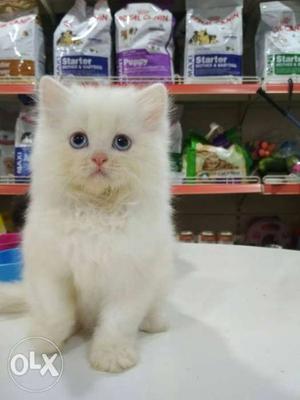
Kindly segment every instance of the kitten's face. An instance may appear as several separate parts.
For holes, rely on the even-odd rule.
[[[114,88],[104,87],[100,88],[74,87],[67,89],[49,77],[41,80],[41,118],[37,140],[38,144],[36,152],[41,151],[44,155],[43,162],[51,161],[52,165],[49,171],[60,178],[66,190],[80,191],[93,195],[97,195],[107,191],[137,185],[150,174],[155,176],[155,170],[160,167],[157,161],[160,151],[166,151],[164,144],[167,139],[167,94],[163,85],[154,85],[146,89],[138,90],[131,88]]]

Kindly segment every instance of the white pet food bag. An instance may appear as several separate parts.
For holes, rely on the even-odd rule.
[[[117,72],[119,77],[133,79],[134,77],[143,78],[147,80],[166,81],[172,80],[173,74],[173,34],[174,20],[172,14],[167,10],[163,10],[150,3],[138,3],[134,4],[128,4],[127,7],[120,10],[115,14],[116,34]]]
[[[44,48],[44,41],[42,29],[39,23],[37,12],[34,10],[25,12],[18,16],[13,14],[7,20],[7,15],[0,15],[0,77],[16,77],[39,78],[44,72],[45,59]]]
[[[185,82],[192,82],[204,80],[227,80],[233,77],[240,80],[242,75],[243,35],[242,4],[242,0],[213,0],[200,2],[196,0],[187,0],[186,31],[184,72]]]
[[[15,176],[20,177],[26,177],[30,176],[30,158],[32,149],[33,139],[35,128],[35,121],[36,111],[34,107],[29,107],[27,106],[22,109],[17,119],[15,129]]]
[[[0,172],[1,176],[5,176],[14,175],[14,143],[15,133],[12,131],[7,131],[1,130],[0,133]]]
[[[260,3],[261,19],[256,38],[256,71],[257,75],[263,77],[269,82],[285,82],[291,77],[296,81],[300,81],[300,5],[298,1],[291,1],[285,2],[273,1],[275,2],[264,3]]]
[[[111,73],[111,27],[112,19],[110,10],[105,0],[98,1],[94,7],[88,7],[84,0],[76,0],[75,4],[67,14],[62,19],[54,34],[54,71],[55,75],[65,76],[94,77],[108,77]]]

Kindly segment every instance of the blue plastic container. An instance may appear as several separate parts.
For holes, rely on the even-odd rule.
[[[22,276],[22,255],[21,250],[18,246],[17,248],[10,249],[8,250],[0,251],[0,280],[5,282],[21,280]]]

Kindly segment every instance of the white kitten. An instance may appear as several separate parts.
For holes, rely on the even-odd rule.
[[[78,324],[93,331],[93,335],[89,355],[90,364],[96,369],[113,372],[132,367],[137,361],[136,339],[138,328],[150,332],[158,332],[166,329],[162,309],[172,265],[173,236],[169,198],[168,141],[169,132],[168,117],[168,95],[163,85],[157,84],[144,89],[103,87],[97,88],[75,86],[68,89],[46,76],[40,83],[40,114],[32,158],[32,173],[31,202],[28,213],[23,245],[25,264],[24,279],[31,318],[31,335],[47,337],[61,347],[63,343],[74,331]]]

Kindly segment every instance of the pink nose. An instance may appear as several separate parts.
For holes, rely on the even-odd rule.
[[[98,153],[94,155],[91,159],[98,167],[101,167],[108,159],[106,154],[104,153]]]

